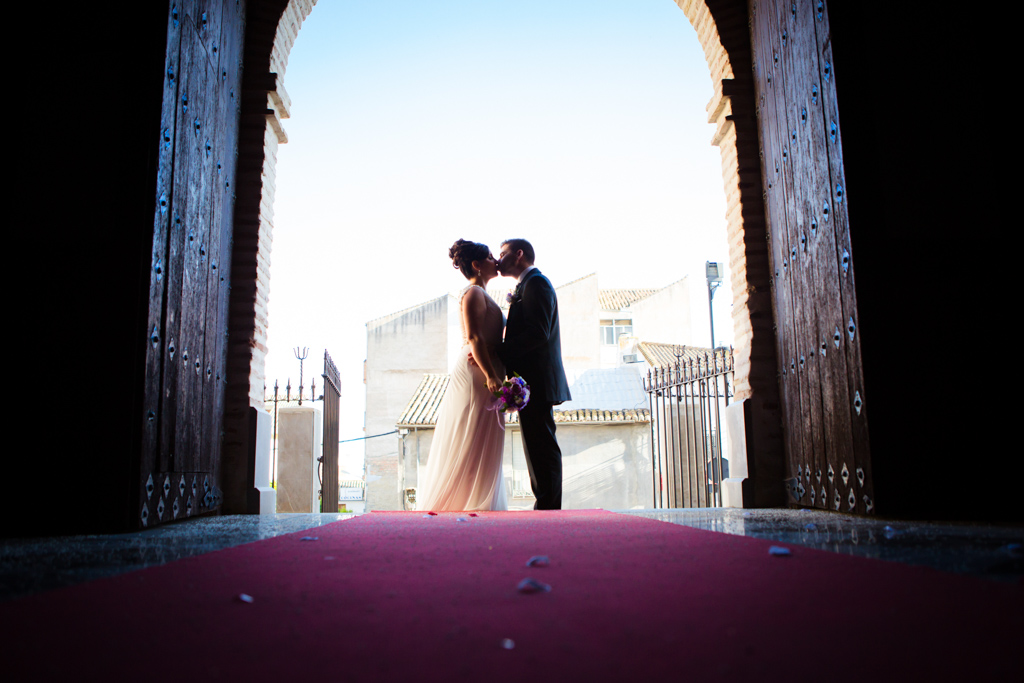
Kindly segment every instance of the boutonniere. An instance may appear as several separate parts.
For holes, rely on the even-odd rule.
[[[506,295],[506,299],[507,303],[511,304],[517,301],[521,300],[522,287],[522,283],[518,283],[512,292],[510,292]]]

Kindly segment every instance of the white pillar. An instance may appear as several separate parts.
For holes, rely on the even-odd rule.
[[[322,455],[322,422],[319,408],[312,406],[290,406],[278,408],[278,421],[277,512],[320,512],[319,495],[318,458]]]

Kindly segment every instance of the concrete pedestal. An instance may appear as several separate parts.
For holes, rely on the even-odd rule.
[[[322,453],[322,423],[320,409],[310,406],[291,406],[278,408],[277,489],[277,512],[287,513],[296,512],[320,512],[319,497],[318,459]]]

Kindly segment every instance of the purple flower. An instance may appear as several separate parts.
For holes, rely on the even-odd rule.
[[[494,400],[489,409],[504,413],[516,412],[527,405],[529,401],[530,391],[529,385],[518,374],[504,381],[498,391],[494,392]]]

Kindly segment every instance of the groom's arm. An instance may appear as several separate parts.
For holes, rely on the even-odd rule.
[[[505,337],[500,353],[501,358],[508,362],[527,355],[536,350],[547,346],[553,326],[556,301],[555,292],[549,281],[543,277],[533,277],[525,283],[522,293],[522,323],[514,335]]]

